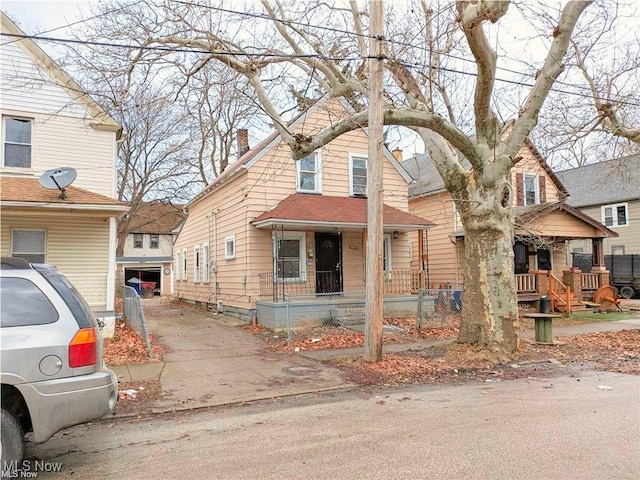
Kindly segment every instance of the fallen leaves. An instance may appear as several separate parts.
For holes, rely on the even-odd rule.
[[[142,338],[124,322],[118,320],[115,327],[114,337],[110,339],[104,339],[103,344],[103,356],[104,360],[107,365],[120,365],[136,363],[145,363],[158,361],[161,355],[161,348],[155,344],[153,336],[150,336],[153,354],[153,359],[149,358],[146,345]]]

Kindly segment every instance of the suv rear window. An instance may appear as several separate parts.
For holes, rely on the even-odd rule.
[[[61,296],[74,315],[80,328],[96,327],[97,325],[93,312],[84,299],[66,277],[61,274],[56,269],[46,265],[39,264],[32,266],[43,275]]]
[[[0,327],[10,327],[48,324],[56,322],[59,317],[57,311],[43,292],[37,286],[27,279],[8,277],[3,277],[0,283]]]

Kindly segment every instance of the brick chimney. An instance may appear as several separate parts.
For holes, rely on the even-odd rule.
[[[403,159],[403,150],[397,148],[393,150],[392,153],[396,160],[400,163],[402,163]]]
[[[237,141],[238,159],[243,155],[249,150],[248,133],[248,129],[239,129],[237,133]]]

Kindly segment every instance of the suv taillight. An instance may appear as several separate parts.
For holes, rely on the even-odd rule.
[[[73,368],[95,365],[97,358],[97,338],[94,328],[85,328],[79,330],[74,336],[69,345],[69,366]]]

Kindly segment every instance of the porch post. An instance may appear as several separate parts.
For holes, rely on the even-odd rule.
[[[599,276],[599,286],[609,285],[610,278],[609,277],[609,273],[606,268],[604,258],[603,238],[592,238],[592,273],[597,273]]]
[[[424,274],[425,270],[424,265],[424,252],[423,235],[423,231],[421,228],[418,232],[418,262],[419,268],[421,273],[419,277],[419,288],[421,291],[424,287]]]

